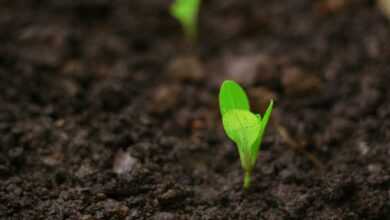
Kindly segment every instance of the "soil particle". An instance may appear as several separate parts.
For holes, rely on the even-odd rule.
[[[80,91],[80,88],[78,84],[72,80],[64,80],[60,82],[55,86],[58,86],[58,90],[59,89],[64,92],[65,95],[69,97],[74,97],[78,95]]]
[[[105,109],[107,111],[117,111],[127,104],[126,103],[130,100],[127,99],[127,95],[122,93],[121,91],[122,91],[124,85],[121,83],[115,82],[104,82],[97,84],[91,88],[91,94],[89,102],[93,105],[97,105],[97,107]],[[97,100],[96,97],[100,97]]]
[[[113,164],[113,172],[117,174],[121,174],[126,173],[132,170],[135,165],[136,165],[137,161],[136,159],[131,156],[128,152],[121,150],[120,150],[115,154]]]
[[[76,79],[85,77],[85,68],[82,63],[78,60],[67,60],[63,65],[62,69],[62,73],[63,75],[72,77]]]
[[[370,148],[367,143],[363,141],[359,141],[357,144],[358,151],[359,151],[362,156],[364,156],[368,154],[370,150]]]
[[[20,44],[25,46],[20,48],[13,50],[20,58],[33,62],[37,64],[46,66],[53,67],[60,65],[63,59],[67,55],[69,48],[69,42],[70,34],[66,28],[49,26],[47,27],[33,26],[25,29],[20,34],[18,38]]]
[[[325,14],[330,13],[336,13],[341,10],[348,6],[348,2],[349,4],[350,0],[326,0],[322,2],[321,1],[319,8],[322,14],[323,13]]]
[[[152,218],[154,220],[173,220],[177,219],[175,215],[175,214],[168,212],[160,212],[155,214],[154,214]]]
[[[54,153],[50,155],[46,156],[42,158],[42,163],[48,166],[56,166],[60,164],[61,164],[64,159],[64,155],[60,152],[55,152],[57,153]]]
[[[327,200],[336,202],[340,202],[344,199],[346,199],[356,192],[357,188],[356,189],[357,186],[352,176],[339,175],[337,176],[327,182],[327,187],[324,195],[325,195]],[[343,181],[340,180],[342,179]]]
[[[95,172],[95,171],[89,163],[84,163],[86,164],[81,165],[77,171],[76,171],[75,175],[80,178],[82,178]]]
[[[257,69],[259,62],[263,61],[263,56],[259,55],[245,55],[235,56],[231,55],[233,56],[227,56],[225,59],[225,68],[226,76],[227,78],[235,81],[241,84],[248,85],[252,84],[255,82],[257,73]]]
[[[164,207],[175,206],[181,206],[184,201],[183,200],[187,197],[188,193],[183,190],[179,189],[168,189],[168,190],[160,195],[158,199],[160,205]]]
[[[306,73],[299,69],[295,67],[287,67],[284,71],[284,73],[281,80],[283,85],[284,91],[285,91],[287,95],[296,96],[298,96],[308,94],[312,95],[317,94],[321,91],[322,86],[322,82],[320,78],[315,75]]]
[[[369,164],[367,168],[370,173],[378,174],[381,173],[382,168],[381,164]]]
[[[110,199],[109,199],[103,202],[105,203],[103,205],[105,212],[107,212],[122,218],[127,216],[128,212],[129,212],[129,208],[125,206],[121,205],[122,204],[114,200]]]
[[[323,143],[332,144],[340,142],[343,138],[351,134],[352,125],[351,121],[344,118],[335,117],[336,120],[332,120],[330,124],[328,124],[326,129],[323,133],[322,137]]]
[[[201,62],[198,57],[192,56],[182,56],[184,57],[180,57],[173,60],[169,63],[167,68],[168,74],[173,80],[184,81],[189,81],[198,82],[203,80],[205,76],[205,72],[203,66]]]
[[[94,220],[95,218],[91,215],[83,215],[82,217],[81,215],[81,220]]]
[[[150,110],[153,112],[159,113],[163,113],[174,109],[178,102],[178,100],[181,88],[179,85],[175,84],[169,84],[171,85],[165,84],[161,85],[155,89],[152,95],[152,105],[150,105]]]

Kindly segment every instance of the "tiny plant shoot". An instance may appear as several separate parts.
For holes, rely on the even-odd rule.
[[[177,19],[181,24],[183,28],[185,34],[188,39],[193,42],[196,41],[197,35],[197,30],[198,14],[201,0],[175,0],[175,1],[171,6],[170,11],[171,15]]]
[[[237,145],[241,163],[241,165],[245,172],[244,181],[244,189],[248,189],[251,181],[251,174],[256,162],[262,139],[264,133],[273,109],[273,99],[270,103],[262,118],[259,114],[255,114],[250,111],[249,101],[245,92],[240,86],[240,85],[231,80],[227,80],[221,85],[219,96],[219,102],[223,125],[226,135]]]

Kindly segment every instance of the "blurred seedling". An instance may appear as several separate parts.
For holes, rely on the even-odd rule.
[[[181,24],[185,35],[187,39],[188,39],[192,42],[195,42],[197,38],[197,34],[198,16],[201,0],[175,0],[175,1],[171,6],[170,11],[171,15],[177,19]]]
[[[378,7],[379,7],[387,18],[390,19],[390,0],[377,0]]]
[[[247,95],[240,85],[231,80],[227,80],[221,85],[219,96],[219,102],[223,125],[226,135],[235,143],[238,148],[241,164],[244,171],[244,183],[243,185],[244,189],[248,189],[251,181],[251,175],[257,159],[260,148],[261,142],[273,108],[273,102],[272,99],[262,118],[260,114],[255,114],[251,112]]]

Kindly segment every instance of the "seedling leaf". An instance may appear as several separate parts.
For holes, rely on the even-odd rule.
[[[241,86],[236,83],[235,82],[230,80],[227,80],[222,84],[219,95],[219,99],[220,109],[222,116],[227,112],[231,110],[238,109],[245,110],[249,111],[250,109],[248,98],[245,92],[241,87]]]
[[[177,19],[181,24],[184,30],[186,37],[192,41],[195,41],[197,36],[197,30],[198,14],[201,0],[176,0],[171,6],[170,11],[171,15]]]
[[[223,117],[223,125],[226,133],[231,140],[236,143],[238,147],[240,155],[242,166],[246,169],[250,169],[252,165],[252,160],[250,156],[252,152],[251,153],[251,148],[258,138],[261,128],[261,124],[259,119],[252,113],[248,111],[244,110],[235,109],[227,112]]]
[[[225,131],[229,138],[230,138],[236,143],[240,145],[247,146],[251,146],[256,140],[259,135],[261,128],[261,124],[259,119],[252,113],[248,111],[236,109],[237,110],[232,110],[226,113],[223,118],[223,124]]]
[[[237,145],[240,158],[241,164],[245,172],[244,179],[244,188],[248,188],[250,184],[252,170],[255,165],[265,129],[267,125],[273,109],[273,102],[272,100],[263,116],[250,112],[249,102],[244,90],[239,85],[233,81],[227,79],[222,85],[220,90],[219,99],[220,108],[224,130],[228,137]]]
[[[259,152],[262,140],[266,128],[273,109],[273,100],[271,100],[269,106],[268,106],[266,111],[263,116],[263,119],[260,119],[260,131],[256,141],[255,142],[252,146],[252,155],[256,155],[257,158],[258,152]],[[254,164],[256,160],[256,158],[255,157],[254,160]],[[259,116],[260,118],[260,115]]]

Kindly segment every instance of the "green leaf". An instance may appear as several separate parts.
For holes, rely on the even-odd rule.
[[[222,85],[220,90],[219,97],[219,101],[220,109],[222,116],[227,112],[231,110],[238,109],[245,110],[249,111],[250,109],[248,98],[245,92],[241,87],[240,85],[235,82],[231,80],[226,80]]]
[[[265,129],[267,125],[273,109],[273,104],[274,104],[273,100],[271,100],[269,105],[266,111],[263,116],[263,119],[261,120],[262,134],[263,134]]]
[[[259,118],[254,114],[246,110],[235,109],[227,112],[223,115],[223,126],[225,131],[227,135],[231,140],[235,142],[238,147],[240,155],[242,166],[246,169],[252,169],[252,155],[251,148],[258,138],[261,128],[261,124]]]
[[[200,4],[200,0],[176,0],[171,6],[170,11],[171,15],[176,18],[180,22],[183,27],[186,37],[193,41],[197,40],[196,39],[197,33],[197,29],[198,15]]]
[[[266,127],[269,121],[273,108],[273,101],[272,99],[264,115],[262,120],[260,120],[260,129],[259,134],[257,139],[254,143],[251,148],[252,153],[251,154],[255,158],[252,158],[253,165],[254,167],[257,158],[258,152],[259,152],[263,136],[265,132]]]

